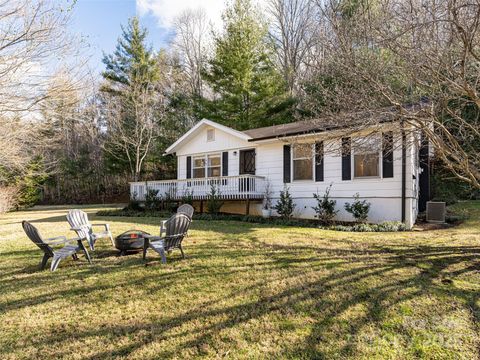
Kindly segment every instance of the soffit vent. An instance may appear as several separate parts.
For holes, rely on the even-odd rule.
[[[426,214],[426,218],[427,222],[438,223],[443,223],[445,222],[446,210],[446,203],[444,202],[436,202],[431,201],[427,202]]]
[[[207,142],[214,141],[215,139],[215,131],[212,127],[211,129],[207,129]]]

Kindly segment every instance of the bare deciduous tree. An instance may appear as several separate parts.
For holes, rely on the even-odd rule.
[[[311,0],[269,0],[268,5],[268,11],[272,18],[270,26],[270,35],[274,41],[276,46],[277,60],[279,63],[286,83],[291,93],[295,93],[299,82],[307,68],[310,57],[317,41],[318,36],[317,32],[321,30],[321,27],[315,23],[315,8]]]
[[[77,80],[81,78],[84,71],[85,58],[77,58],[70,55],[78,55],[84,49],[79,40],[73,39],[67,29],[70,14],[67,2],[48,0],[20,0],[16,1],[0,0],[0,170],[1,174],[0,185],[5,187],[12,178],[20,178],[38,149],[41,142],[39,135],[42,122],[40,110],[43,102],[50,96],[63,92],[75,91],[81,84],[76,81],[71,83],[71,88],[54,88],[51,81],[52,77],[63,70],[72,76],[77,75]]]
[[[37,126],[33,124],[23,124],[18,118],[0,117],[0,127],[2,134],[0,138],[0,182],[4,181],[5,173],[13,172],[20,173],[24,170],[30,159],[30,151],[27,149],[31,149],[35,144]]]
[[[39,130],[40,140],[37,144],[38,149],[34,152],[42,155],[43,171],[49,175],[49,181],[42,186],[44,201],[51,203],[82,203],[90,201],[103,202],[107,200],[115,200],[119,193],[123,193],[127,189],[128,181],[124,174],[120,174],[109,172],[105,164],[105,155],[102,148],[106,137],[102,120],[102,109],[103,105],[98,94],[98,86],[92,81],[85,84],[79,91],[55,92],[42,102],[42,121]],[[52,82],[52,88],[71,87],[68,74],[62,74],[55,77]]]
[[[144,84],[133,84],[128,88],[128,93],[123,96],[108,96],[106,99],[106,111],[105,116],[108,133],[108,142],[105,143],[104,148],[111,156],[120,160],[127,158],[131,174],[134,181],[138,181],[146,158],[149,154],[159,133],[159,123],[164,112],[162,108],[164,104],[161,93],[155,90],[153,85],[144,86]]]
[[[378,108],[392,106],[407,128],[421,130],[426,134],[434,148],[436,154],[458,178],[480,189],[480,162],[478,155],[480,148],[480,71],[480,3],[466,0],[448,0],[440,2],[429,0],[420,2],[405,0],[384,0],[372,3],[354,3],[355,7],[346,9],[334,1],[320,4],[322,12],[329,25],[329,30],[322,40],[328,47],[328,61],[333,72],[324,76],[333,75],[346,80],[343,85],[326,87],[336,106],[343,109],[353,106],[358,109]],[[410,103],[423,103],[423,106],[411,107]]]
[[[172,46],[180,58],[191,89],[191,93],[198,96],[202,96],[204,88],[201,73],[206,64],[208,55],[207,48],[209,44],[209,32],[206,12],[201,8],[194,10],[190,9],[186,10],[175,19],[174,24],[176,35]]]
[[[59,69],[67,67],[70,74],[80,74],[83,70],[84,60],[79,65],[77,61],[72,65],[70,55],[77,55],[83,49],[78,38],[74,40],[66,28],[69,22],[70,13],[66,3],[47,0],[20,0],[16,1],[0,0],[0,114],[7,114],[37,110],[37,106],[47,95],[46,91],[50,84],[49,80]]]

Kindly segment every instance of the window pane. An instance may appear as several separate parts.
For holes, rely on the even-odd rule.
[[[307,158],[312,157],[312,145],[310,144],[298,144],[294,146],[293,151],[293,157],[294,159],[299,158]]]
[[[208,159],[208,165],[211,166],[220,166],[220,156],[209,156]]]
[[[194,167],[197,168],[205,167],[205,159],[204,157],[200,157],[198,158],[194,158]]]
[[[374,153],[370,154],[354,154],[354,177],[358,177],[379,176],[379,157],[378,153]]]
[[[194,168],[193,173],[193,177],[196,178],[200,178],[205,177],[205,168]]]
[[[311,159],[294,160],[293,163],[294,172],[293,176],[294,180],[312,180],[313,176],[313,171],[312,167],[313,167],[312,159],[310,158]]]
[[[208,170],[208,176],[211,177],[215,177],[220,176],[220,167],[209,167]]]

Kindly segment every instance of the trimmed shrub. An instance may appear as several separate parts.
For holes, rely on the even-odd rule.
[[[317,201],[317,206],[311,208],[316,212],[315,217],[319,219],[322,223],[327,224],[331,223],[334,218],[338,212],[338,210],[335,210],[336,202],[337,201],[329,199],[329,195],[332,185],[331,183],[323,195],[316,193],[313,194],[314,199]]]
[[[189,191],[190,190],[185,190],[182,196],[182,203],[185,204],[193,205],[193,190]]]
[[[397,221],[386,221],[377,225],[377,231],[382,232],[388,232],[405,231],[407,230],[406,226],[404,223]]]
[[[208,195],[207,204],[207,210],[209,213],[217,215],[220,211],[222,206],[223,206],[223,201],[221,201],[221,197],[220,192],[217,187],[213,184],[212,184]]]
[[[283,191],[280,191],[280,197],[276,204],[274,208],[279,215],[283,218],[286,219],[290,219],[292,216],[293,212],[295,208],[295,203],[294,205],[293,200],[289,192],[289,187],[285,186]]]
[[[96,213],[97,216],[104,216],[113,217],[117,216],[122,217],[122,216],[127,217],[163,217],[165,218],[171,216],[172,214],[164,211],[152,210],[147,210],[147,211],[143,209],[139,210],[127,209],[126,207],[122,209],[110,210],[101,210]]]
[[[339,225],[335,225],[328,228],[329,230],[340,231],[353,231],[352,228],[352,226]]]
[[[168,212],[172,212],[176,211],[176,204],[170,192],[165,192],[162,203],[162,209],[167,211]]]
[[[264,199],[263,198],[262,208],[265,210],[270,210],[272,207],[272,187],[270,181],[267,180],[265,184]]]
[[[376,227],[373,225],[372,225],[365,223],[359,223],[357,224],[356,224],[351,227],[351,231],[356,232],[374,232],[376,231]]]
[[[222,221],[236,221],[250,223],[267,224],[275,226],[289,226],[324,229],[328,230],[352,232],[369,232],[406,231],[405,225],[400,222],[386,222],[379,224],[358,223],[353,225],[347,225],[343,224],[328,226],[319,226],[317,220],[307,219],[287,219],[278,217],[268,218],[264,218],[260,216],[234,214],[210,213],[200,214],[196,213],[193,217],[194,220],[198,220],[209,221],[213,220]],[[169,217],[172,213],[156,211],[138,211],[121,209],[123,210],[102,210],[97,212],[97,216],[116,216],[139,217]]]
[[[161,197],[158,196],[159,190],[151,189],[147,189],[147,192],[145,196],[145,202],[144,204],[145,210],[160,210],[162,207],[162,201]]]
[[[365,200],[360,201],[359,197],[359,193],[354,194],[354,202],[350,204],[351,203],[345,203],[344,207],[347,212],[351,213],[357,222],[359,222],[363,223],[367,221],[370,208],[371,204]]]
[[[135,193],[133,193],[131,199],[127,205],[123,210],[130,211],[144,211],[144,210],[140,203],[137,199],[137,194]]]

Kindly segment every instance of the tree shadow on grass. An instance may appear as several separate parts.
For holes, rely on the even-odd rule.
[[[339,241],[336,248],[307,245],[266,244],[252,236],[248,242],[226,239],[217,245],[210,243],[195,245],[192,249],[192,265],[187,261],[174,261],[180,267],[173,272],[161,272],[169,267],[154,267],[157,271],[113,284],[91,285],[76,289],[59,291],[15,303],[0,304],[1,308],[12,309],[39,304],[61,298],[74,298],[96,291],[127,288],[138,282],[148,285],[149,293],[154,294],[159,291],[169,293],[169,288],[186,281],[193,283],[203,278],[225,282],[233,276],[242,277],[255,270],[265,275],[245,285],[233,285],[228,293],[216,296],[214,300],[192,304],[191,308],[174,315],[160,312],[157,317],[140,323],[106,324],[100,328],[68,329],[60,334],[46,334],[41,338],[30,340],[33,346],[56,346],[56,356],[66,356],[59,345],[67,338],[84,339],[99,337],[111,341],[133,337],[133,341],[112,350],[99,349],[91,358],[132,355],[149,347],[151,343],[163,344],[156,356],[165,358],[179,356],[186,350],[199,356],[213,355],[210,351],[215,351],[220,334],[235,329],[241,332],[253,321],[272,316],[287,318],[293,313],[311,320],[308,334],[290,344],[271,350],[277,358],[305,357],[310,358],[355,357],[363,329],[367,327],[380,327],[398,304],[427,295],[439,295],[462,301],[471,310],[473,321],[479,323],[480,311],[478,307],[479,293],[474,289],[458,289],[439,280],[446,277],[452,279],[470,272],[478,271],[479,246],[419,246],[404,244],[375,246],[359,249],[350,247],[349,241]],[[290,286],[271,289],[268,285],[280,281],[289,281]],[[350,315],[347,322],[344,315],[361,305],[364,310],[357,315]],[[235,300],[246,294],[255,294],[254,299],[247,302]],[[108,273],[116,272],[127,273],[126,269],[109,269]],[[76,276],[83,277],[93,270],[84,270]],[[229,258],[229,263],[222,263],[221,257]],[[185,324],[192,324],[193,329],[185,329]],[[327,341],[335,341],[334,345],[326,346]],[[336,262],[339,267],[326,267]],[[66,273],[60,276],[66,278],[73,275]],[[134,336],[139,333],[145,334],[140,338]],[[44,277],[46,282],[51,281],[50,277]]]

